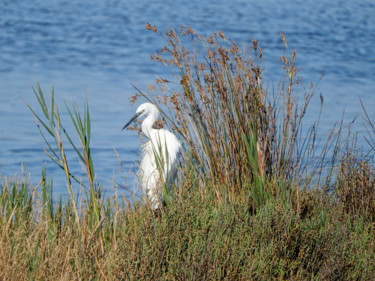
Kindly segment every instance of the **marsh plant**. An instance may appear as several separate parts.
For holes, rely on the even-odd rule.
[[[179,33],[172,29],[161,35],[155,26],[148,25],[147,29],[165,37],[168,45],[154,54],[151,58],[171,68],[176,79],[175,83],[159,77],[154,85],[149,86],[150,91],[146,94],[140,91],[132,98],[136,101],[139,94],[166,105],[169,109],[172,129],[178,132],[185,143],[185,161],[189,163],[181,174],[185,181],[194,170],[193,181],[204,187],[209,180],[209,187],[217,189],[217,195],[222,193],[218,191],[226,188],[226,192],[233,200],[245,189],[252,189],[254,205],[261,205],[270,194],[282,191],[269,188],[278,182],[283,188],[284,194],[292,192],[291,180],[300,187],[310,188],[314,182],[311,177],[318,178],[322,171],[320,165],[310,165],[317,154],[316,136],[319,119],[306,131],[305,135],[301,135],[302,121],[313,94],[313,83],[306,89],[297,87],[301,80],[297,75],[297,69],[295,65],[296,51],[289,52],[284,34],[280,37],[289,56],[281,56],[281,62],[285,75],[278,87],[276,93],[268,93],[263,86],[262,49],[254,39],[249,49],[241,49],[235,42],[228,40],[222,32],[207,37],[199,35],[190,27],[182,27]],[[336,138],[332,134],[320,153],[326,155],[331,138]],[[297,93],[302,96],[298,101]]]
[[[89,111],[88,102],[85,103],[84,113],[82,117],[76,105],[71,108],[65,103],[68,113],[79,139],[79,146],[74,142],[71,134],[64,127],[61,120],[59,109],[55,101],[54,94],[54,88],[52,88],[51,99],[48,104],[39,83],[36,88],[34,93],[43,114],[37,114],[35,110],[29,105],[27,105],[33,114],[37,127],[47,147],[42,149],[54,163],[64,171],[66,177],[68,190],[73,207],[78,228],[80,227],[77,203],[75,197],[72,184],[72,179],[81,186],[85,186],[76,176],[71,173],[65,151],[66,143],[73,148],[86,171],[89,182],[89,187],[88,191],[90,212],[93,216],[92,221],[98,223],[100,220],[100,187],[94,183],[95,175],[91,152],[90,143],[91,124]]]

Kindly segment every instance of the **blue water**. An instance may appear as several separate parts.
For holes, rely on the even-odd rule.
[[[156,1],[113,0],[103,1],[74,0],[66,1],[32,1],[2,0],[0,7],[0,177],[26,175],[34,185],[38,185],[42,166],[46,163],[49,177],[53,177],[56,193],[66,194],[66,186],[63,173],[55,167],[41,149],[43,143],[25,102],[37,107],[32,88],[39,81],[44,91],[48,94],[54,84],[56,96],[63,110],[62,98],[82,106],[85,95],[89,99],[92,121],[92,142],[94,163],[98,180],[105,184],[106,192],[113,192],[117,183],[133,184],[134,176],[124,180],[113,148],[117,149],[127,171],[137,158],[139,146],[138,136],[133,132],[124,132],[120,129],[133,113],[136,107],[130,107],[129,98],[135,91],[130,83],[134,83],[143,89],[154,80],[155,76],[169,73],[165,67],[150,61],[150,55],[163,46],[164,42],[152,33],[145,30],[144,25],[150,22],[163,31],[170,26],[177,28],[181,25],[191,25],[198,33],[207,34],[220,31],[243,47],[249,44],[253,37],[262,46],[265,70],[264,76],[269,90],[276,89],[281,76],[279,56],[284,54],[280,32],[285,34],[290,49],[297,49],[297,62],[305,86],[318,81],[323,71],[326,75],[316,88],[316,96],[307,117],[307,123],[312,122],[317,114],[320,92],[324,97],[322,123],[323,131],[339,120],[345,110],[345,122],[349,122],[361,112],[359,97],[363,100],[368,111],[374,119],[375,93],[375,5],[373,0],[355,1],[278,1],[274,0],[256,1],[180,1],[176,0]],[[84,178],[84,172],[80,164],[72,159],[71,169]],[[364,135],[363,121],[358,117],[353,127]],[[67,117],[62,109],[63,118]]]

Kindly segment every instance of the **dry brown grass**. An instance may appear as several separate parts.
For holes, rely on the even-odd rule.
[[[316,136],[319,119],[305,134],[301,135],[302,121],[313,94],[314,87],[311,83],[307,90],[298,86],[300,82],[295,64],[296,51],[281,57],[282,66],[285,74],[276,93],[268,93],[263,86],[262,50],[255,39],[247,50],[239,48],[235,42],[228,40],[222,32],[207,36],[198,35],[191,27],[182,27],[179,32],[171,28],[162,34],[151,24],[146,28],[165,38],[167,45],[150,58],[169,67],[175,75],[176,81],[172,81],[158,77],[154,85],[150,85],[147,94],[140,91],[131,99],[134,103],[140,95],[166,106],[170,113],[164,115],[172,129],[179,134],[185,145],[185,162],[189,163],[181,173],[183,180],[189,179],[191,172],[195,173],[195,181],[203,187],[209,180],[211,187],[217,189],[218,196],[220,187],[226,186],[229,191],[225,194],[235,200],[244,189],[252,189],[254,196],[254,208],[264,203],[269,194],[299,192],[291,189],[290,181],[297,182],[309,189],[322,172],[322,166],[318,164],[311,169],[312,160],[317,154]],[[283,182],[284,190],[266,190],[266,182]],[[322,162],[331,140],[322,151]],[[289,53],[284,35],[282,35],[287,54]]]

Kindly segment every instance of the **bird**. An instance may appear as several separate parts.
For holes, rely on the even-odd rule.
[[[142,158],[139,166],[138,177],[140,185],[148,200],[150,201],[151,209],[155,211],[161,208],[164,204],[163,187],[165,183],[169,187],[173,182],[176,176],[178,158],[181,152],[182,146],[177,137],[172,133],[165,129],[157,129],[153,128],[154,123],[159,117],[160,113],[156,105],[149,103],[143,103],[137,108],[136,113],[122,129],[123,130],[127,128],[132,122],[141,117],[146,116],[142,123],[141,128],[142,133],[149,139],[142,147]]]

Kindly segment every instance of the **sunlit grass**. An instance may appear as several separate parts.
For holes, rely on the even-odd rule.
[[[362,217],[355,218],[344,214],[337,204],[317,192],[313,193],[302,191],[300,195],[302,213],[296,212],[294,205],[277,198],[267,201],[253,213],[248,209],[252,194],[245,191],[235,204],[230,200],[217,201],[214,189],[206,188],[203,192],[198,188],[184,187],[177,199],[157,218],[147,205],[137,205],[129,210],[115,199],[108,203],[106,219],[95,229],[90,230],[88,208],[82,210],[85,215],[81,217],[81,230],[77,229],[72,203],[56,204],[51,210],[50,197],[43,199],[42,209],[37,209],[29,202],[38,200],[19,183],[7,184],[2,189],[0,241],[1,246],[0,265],[0,277],[7,280],[21,279],[86,280],[91,279],[130,280],[181,279],[203,280],[227,278],[233,280],[248,279],[303,279],[342,280],[367,279],[373,277],[375,254],[372,222]],[[41,188],[48,193],[48,184]]]

